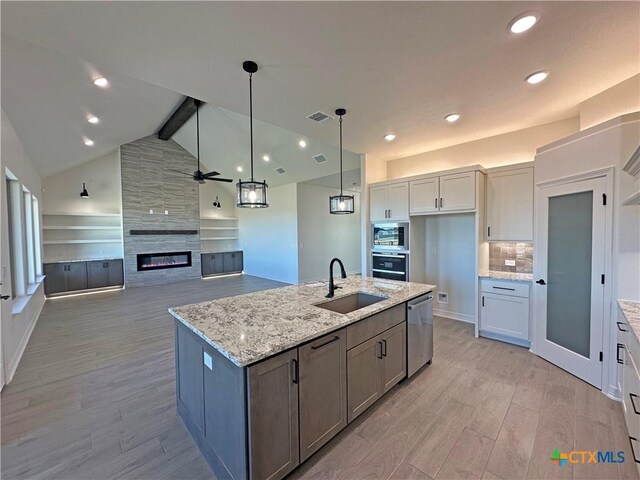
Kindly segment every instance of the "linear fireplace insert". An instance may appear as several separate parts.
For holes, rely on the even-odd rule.
[[[192,265],[192,256],[190,251],[184,252],[171,252],[151,253],[137,254],[137,271],[143,271],[174,268],[189,267]]]

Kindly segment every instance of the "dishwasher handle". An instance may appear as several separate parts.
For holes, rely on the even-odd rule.
[[[433,295],[432,297],[431,295],[427,297],[427,299],[419,303],[415,304],[409,304],[408,306],[408,310],[412,310],[415,308],[417,308],[430,302],[433,300]]]

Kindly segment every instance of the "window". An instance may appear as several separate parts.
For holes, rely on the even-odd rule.
[[[6,186],[9,232],[10,265],[11,275],[11,294],[12,298],[25,295],[26,292],[24,250],[22,231],[22,219],[21,210],[22,198],[20,185],[16,178],[7,169],[7,181]]]
[[[41,234],[40,219],[39,204],[37,198],[32,195],[33,215],[34,246],[35,254],[34,253],[35,262],[35,272],[36,276],[42,276],[43,272],[42,260],[41,255]]]
[[[24,189],[23,191],[24,209],[25,241],[26,249],[27,271],[26,279],[29,284],[35,283],[35,256],[33,222],[33,218],[32,195],[28,190]]]

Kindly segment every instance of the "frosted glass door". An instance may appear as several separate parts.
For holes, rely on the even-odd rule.
[[[604,285],[602,281],[605,265],[605,233],[607,221],[607,208],[603,203],[602,196],[606,189],[606,181],[604,177],[584,180],[539,189],[537,208],[538,216],[535,237],[537,251],[534,259],[536,339],[534,349],[537,354],[582,379],[598,387],[602,384],[602,363],[600,358],[603,347],[602,337],[604,317]]]
[[[593,191],[589,191],[549,198],[548,246],[547,265],[547,340],[588,358],[590,351],[591,278]]]

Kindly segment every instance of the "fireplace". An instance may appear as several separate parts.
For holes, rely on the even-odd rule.
[[[192,266],[192,256],[190,251],[185,252],[171,252],[151,253],[137,254],[137,271],[143,271],[187,267]]]

